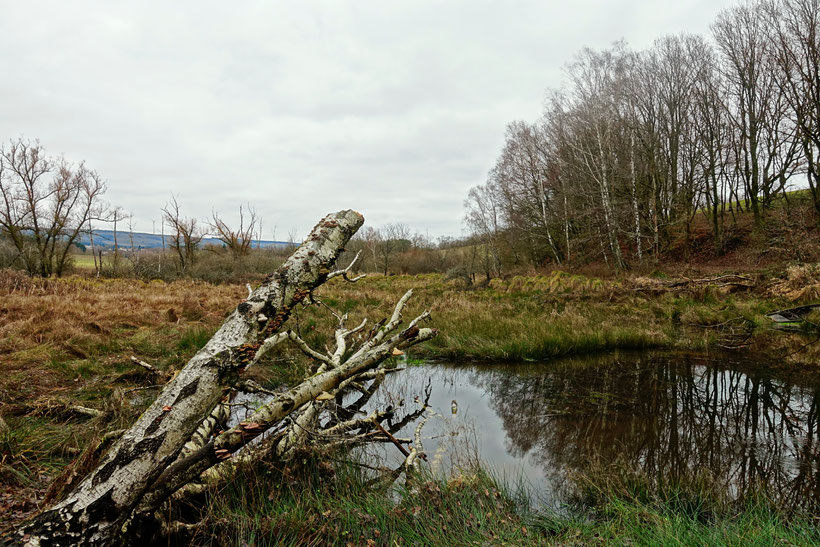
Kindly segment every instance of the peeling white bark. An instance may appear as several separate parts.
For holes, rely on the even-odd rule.
[[[285,432],[283,449],[276,451],[280,455],[288,451],[311,430],[320,409],[319,395],[326,393],[336,394],[349,387],[363,373],[362,377],[368,376],[370,371],[385,361],[396,348],[403,349],[435,337],[438,331],[428,328],[419,329],[417,324],[430,315],[426,311],[411,321],[407,328],[385,339],[386,336],[396,331],[401,322],[402,310],[413,291],[408,291],[396,306],[390,322],[369,341],[339,366],[329,368],[309,378],[290,390],[277,395],[257,410],[243,422],[215,437],[212,442],[186,457],[174,463],[159,476],[152,488],[142,499],[139,512],[149,512],[157,508],[162,501],[221,461],[225,461],[255,438],[280,423],[284,418],[296,413],[295,425]]]
[[[259,352],[282,340],[278,332],[290,315],[290,311],[335,272],[329,270],[350,238],[363,223],[363,217],[355,211],[347,210],[326,216],[313,230],[307,239],[275,273],[271,275],[241,303],[212,338],[165,387],[156,400],[112,448],[97,468],[63,501],[38,516],[18,530],[26,545],[108,545],[113,543],[121,526],[161,476],[167,472],[197,428],[222,397],[225,387],[236,380],[240,372],[257,360]],[[315,397],[325,384],[315,381],[292,396],[294,401]],[[322,378],[331,386],[338,371],[332,371]],[[288,400],[283,400],[279,407],[279,414],[271,413],[271,418],[282,415]]]
[[[232,429],[217,436],[212,443],[178,463],[158,480],[154,489],[144,499],[139,511],[150,512],[166,497],[181,487],[175,496],[182,497],[201,492],[202,486],[187,481],[195,480],[215,484],[229,479],[239,466],[251,464],[273,457],[279,460],[289,460],[300,446],[311,445],[321,450],[347,447],[368,442],[397,442],[395,438],[381,426],[380,422],[391,415],[393,411],[375,411],[366,419],[352,418],[379,388],[388,372],[385,361],[398,348],[405,348],[436,336],[435,329],[419,329],[417,323],[429,317],[429,312],[424,312],[413,320],[401,332],[395,333],[401,323],[402,311],[409,297],[408,293],[398,303],[389,323],[380,329],[378,339],[384,340],[374,347],[369,341],[345,361],[338,349],[347,346],[347,336],[364,328],[365,322],[350,330],[344,328],[345,316],[340,317],[337,340],[340,345],[332,354],[341,356],[325,362],[316,374],[288,392],[278,394],[269,392],[273,398],[252,415]],[[355,390],[363,395],[345,408],[336,406],[345,394]],[[419,412],[408,414],[394,426],[396,431],[427,409],[427,398]],[[313,357],[317,352],[295,335],[290,339],[309,356]],[[275,428],[276,434],[259,443],[247,445],[263,433]],[[339,411],[351,417],[345,421],[335,420]],[[320,418],[323,414],[327,418],[321,427]],[[359,430],[357,434],[347,435],[352,430]],[[371,381],[371,385],[364,389],[363,384]]]

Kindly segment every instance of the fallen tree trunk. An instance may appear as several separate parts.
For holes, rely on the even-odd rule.
[[[172,465],[159,477],[149,493],[144,498],[139,511],[146,513],[155,509],[171,494],[198,477],[209,468],[242,448],[258,436],[290,415],[293,425],[287,429],[273,450],[280,455],[297,444],[296,438],[305,438],[311,433],[318,437],[323,435],[322,428],[318,425],[322,403],[331,401],[357,378],[358,374],[374,367],[390,356],[395,348],[402,349],[432,338],[438,333],[433,329],[419,329],[416,324],[430,315],[426,312],[417,318],[405,329],[384,340],[384,335],[393,332],[399,324],[402,307],[413,291],[409,291],[397,306],[393,320],[380,330],[378,335],[366,343],[349,358],[309,378],[290,390],[274,397],[243,422],[217,436],[207,444]],[[303,348],[311,357],[318,356],[331,361],[331,357],[320,354],[314,350]],[[284,341],[294,334],[289,332],[279,338]],[[294,416],[295,411],[308,405],[305,409]],[[264,457],[268,451],[261,451],[258,457]],[[373,427],[380,427],[377,422]]]
[[[667,281],[662,281],[657,279],[641,278],[635,280],[636,286],[631,289],[636,292],[645,292],[656,293],[690,291],[701,289],[708,286],[720,288],[726,291],[730,291],[742,289],[754,289],[756,285],[755,280],[747,276],[731,274],[706,278],[696,279],[686,278]]]
[[[154,511],[175,491],[200,477],[205,470],[229,458],[252,439],[294,413],[304,415],[306,405],[325,404],[326,398],[316,402],[319,395],[331,393],[340,397],[353,381],[378,380],[366,374],[399,348],[404,348],[435,336],[436,330],[420,328],[416,325],[430,314],[422,314],[401,332],[395,332],[401,321],[401,311],[410,293],[399,302],[390,321],[370,336],[352,356],[345,358],[348,337],[364,328],[364,323],[355,329],[345,330],[343,317],[336,335],[337,347],[333,354],[323,354],[308,347],[295,333],[281,331],[292,309],[307,298],[312,298],[312,291],[328,279],[337,276],[347,277],[347,270],[331,272],[330,268],[344,249],[346,243],[364,221],[359,213],[348,210],[326,216],[313,230],[307,239],[275,273],[271,275],[239,305],[213,337],[164,388],[156,400],[110,450],[95,470],[64,500],[20,528],[18,537],[27,545],[108,545],[122,540],[123,526],[137,514]],[[239,382],[241,372],[260,358],[263,353],[284,340],[290,340],[308,355],[322,363],[317,374],[289,391],[276,396],[256,412],[250,420],[212,438],[197,431],[218,404],[229,388]],[[306,421],[315,427],[321,412],[313,412]]]

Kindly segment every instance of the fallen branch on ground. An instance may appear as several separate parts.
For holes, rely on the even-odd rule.
[[[353,429],[338,428],[340,423],[349,422],[380,386],[392,354],[434,337],[438,331],[418,326],[430,316],[425,311],[402,329],[402,313],[413,292],[409,290],[396,305],[389,321],[378,324],[363,341],[352,336],[365,328],[366,321],[353,328],[346,328],[347,315],[338,316],[334,350],[323,352],[313,349],[295,332],[282,329],[295,306],[311,302],[312,291],[333,277],[346,277],[352,266],[336,271],[330,270],[352,235],[364,221],[355,211],[344,211],[326,216],[287,261],[239,304],[208,343],[165,386],[154,402],[112,447],[98,465],[68,497],[18,529],[18,539],[26,545],[116,544],[135,531],[128,523],[148,521],[171,495],[223,477],[236,466],[268,458],[288,459],[300,446],[346,446],[388,439],[374,433],[366,423],[355,423]],[[287,340],[321,364],[315,374],[286,392],[265,394],[270,399],[238,425],[223,431],[230,395],[243,385],[242,373],[269,351]],[[352,404],[344,406],[345,396],[354,391],[364,394]],[[392,418],[392,412],[375,413],[376,422]],[[153,367],[135,359],[138,365],[150,371]],[[331,444],[326,433],[336,426]]]

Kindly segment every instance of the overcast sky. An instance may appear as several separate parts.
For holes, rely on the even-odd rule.
[[[463,200],[469,188],[483,182],[502,146],[505,124],[516,119],[532,121],[539,116],[547,88],[560,86],[563,67],[585,45],[600,49],[621,38],[639,50],[661,35],[686,31],[704,34],[720,9],[735,2],[719,0],[661,1],[436,1],[218,2],[61,2],[5,2],[0,23],[1,102],[0,139],[38,138],[50,154],[64,154],[71,162],[83,159],[109,182],[107,200],[134,214],[135,230],[148,232],[173,191],[185,214],[205,218],[215,209],[231,220],[242,203],[251,202],[264,219],[264,238],[286,239],[291,230],[300,238],[324,213],[350,207],[362,212],[370,226],[400,221],[432,236],[462,234]]]

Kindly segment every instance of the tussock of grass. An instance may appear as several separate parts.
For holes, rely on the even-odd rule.
[[[0,465],[0,478],[4,483],[22,486],[29,486],[39,481],[38,472],[57,473],[71,460],[71,450],[77,450],[78,439],[73,430],[44,416],[24,416],[22,417],[8,417],[7,422],[7,429],[0,433],[0,452],[3,456]]]
[[[176,346],[183,352],[195,352],[202,348],[210,339],[214,333],[214,329],[199,325],[195,325],[182,333]]]
[[[589,539],[600,537],[618,544],[653,545],[681,544],[686,545],[807,545],[820,543],[820,531],[810,514],[788,514],[767,497],[764,490],[752,491],[740,500],[733,500],[723,485],[717,484],[705,473],[689,477],[668,478],[658,481],[624,468],[611,469],[600,466],[583,476],[575,477],[580,489],[576,514],[587,514],[587,522],[576,523],[574,532],[566,531],[562,534]]]

